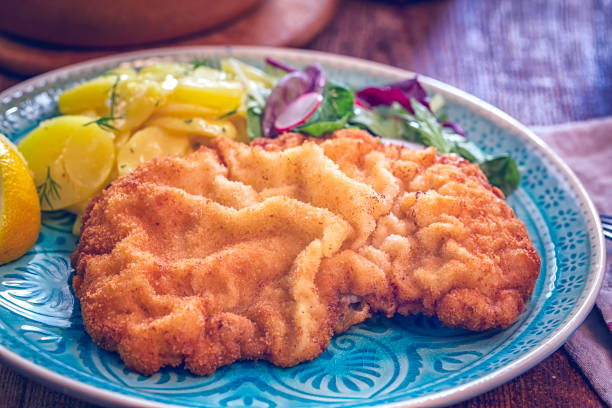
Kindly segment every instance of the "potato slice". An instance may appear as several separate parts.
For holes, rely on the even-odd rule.
[[[109,100],[114,86],[130,78],[134,78],[137,75],[133,68],[119,67],[108,72],[101,76],[76,86],[61,93],[58,102],[60,112],[64,114],[79,114],[85,111],[94,111],[96,116],[103,116],[109,114]]]
[[[208,79],[212,81],[221,81],[231,79],[229,75],[226,72],[209,67],[205,66],[200,66],[195,69],[189,75],[195,77]]]
[[[110,174],[115,156],[113,134],[102,129],[94,123],[90,117],[68,115],[51,119],[42,123],[25,137],[19,144],[19,148],[33,173],[35,183],[39,188],[42,210],[55,210],[62,209],[90,197],[101,188]]]
[[[168,103],[162,106],[161,106],[154,112],[154,116],[158,117],[169,116],[185,119],[196,117],[211,118],[216,118],[226,113],[220,109],[188,104],[172,103]]]
[[[230,120],[212,120],[201,118],[197,118],[181,119],[173,117],[154,117],[147,124],[163,128],[173,133],[179,133],[189,135],[194,140],[198,142],[205,143],[211,138],[226,137],[234,139],[238,136],[236,128]],[[198,137],[203,136],[204,138]]]
[[[139,165],[156,157],[168,155],[175,155],[182,156],[192,151],[188,138],[182,135],[174,135],[164,129],[154,126],[149,126],[135,133],[130,140],[119,149],[117,157],[117,166],[119,175],[123,175],[135,169]]]
[[[93,110],[99,115],[104,115],[108,110],[107,102],[109,98],[111,90],[117,78],[115,75],[109,75],[96,78],[61,93],[58,101],[59,109],[62,114],[75,114],[89,110]]]
[[[189,104],[207,107],[224,111],[235,109],[240,105],[241,99],[244,92],[244,87],[239,81],[215,80],[199,77],[186,77],[180,79],[176,87],[170,96],[170,101],[178,103]]]
[[[111,122],[119,131],[124,132],[138,127],[148,119],[157,107],[165,103],[165,93],[160,84],[154,81],[139,79],[133,79],[118,83],[116,103],[113,114],[117,119]]]
[[[178,63],[155,63],[155,64],[144,67],[140,70],[140,74],[141,78],[144,78],[157,81],[162,82],[169,76],[176,78],[182,77],[190,73],[190,69],[186,64]]]
[[[95,125],[89,125],[84,130],[78,129],[73,132],[67,140],[61,158],[65,169],[69,178],[77,184],[81,185],[85,189],[96,189],[104,184],[113,166],[112,165],[115,157],[114,138],[107,132],[100,129]]]

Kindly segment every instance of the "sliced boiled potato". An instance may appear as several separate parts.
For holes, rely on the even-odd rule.
[[[178,79],[190,73],[190,70],[183,64],[178,64],[169,63],[165,64],[158,64],[143,68],[138,76],[142,80],[158,82],[164,92],[169,92],[175,89],[178,83]]]
[[[171,116],[179,118],[187,119],[195,117],[216,118],[226,113],[219,109],[195,105],[190,104],[172,103],[168,103],[162,106],[161,106],[154,112],[154,116],[160,117],[167,116]]]
[[[89,196],[83,200],[71,205],[64,208],[67,211],[77,215],[78,216],[82,215],[93,198],[101,192],[110,182],[118,177],[118,173],[115,159],[112,164],[112,168],[105,181],[101,185],[99,189]],[[116,160],[116,154],[115,157]]]
[[[164,129],[154,126],[149,126],[135,133],[130,140],[119,149],[117,157],[117,166],[119,175],[123,175],[135,169],[139,165],[156,157],[168,155],[177,155],[182,156],[192,151],[189,139],[182,135],[174,135]]]
[[[247,125],[246,118],[239,115],[233,115],[227,119],[235,126],[236,130],[236,135],[235,140],[239,142],[245,143],[247,144],[251,142],[247,134]]]
[[[85,211],[90,202],[93,197],[93,196],[64,208],[67,211],[77,215],[82,215]]]
[[[208,143],[212,139],[224,136],[246,142],[246,90],[253,88],[268,88],[273,85],[267,75],[258,69],[234,59],[222,60],[221,70],[195,64],[177,63],[160,63],[143,68],[138,72],[128,67],[119,67],[99,77],[81,84],[62,93],[59,98],[59,110],[66,115],[44,122],[23,139],[19,148],[28,161],[38,186],[50,188],[42,201],[43,210],[65,209],[78,215],[82,214],[91,198],[120,174],[125,174],[144,161],[168,154],[183,155],[193,150],[191,146]]]
[[[107,103],[111,93],[111,90],[118,78],[114,75],[102,76],[86,82],[75,87],[67,90],[61,93],[58,101],[59,109],[62,114],[76,114],[84,111],[91,110],[95,111],[98,115],[104,115],[108,110],[108,105]]]
[[[113,121],[113,125],[121,132],[130,130],[139,126],[147,120],[157,107],[165,104],[165,93],[160,84],[154,81],[137,79],[120,82],[117,88],[117,96],[116,103],[113,114],[117,119]]]
[[[82,214],[77,214],[77,216],[74,221],[72,229],[72,233],[74,236],[78,236],[81,234],[82,224],[83,224],[82,219]]]
[[[68,176],[71,180],[87,189],[95,190],[104,184],[113,166],[115,155],[114,138],[108,133],[93,125],[72,132],[65,144],[61,158]]]
[[[144,67],[140,70],[140,75],[141,77],[162,82],[169,76],[176,78],[182,77],[190,73],[190,69],[188,65],[180,63],[155,63],[155,64]]]
[[[77,202],[81,201],[92,192],[76,183],[69,177],[63,166],[63,162],[59,159],[49,164],[45,173],[41,174],[35,174],[34,178],[38,188],[41,208],[44,211],[51,211],[63,209]]]
[[[224,80],[229,78],[229,75],[225,72],[205,66],[196,66],[193,64],[188,64],[176,62],[172,63],[160,63],[147,66],[140,70],[140,74],[142,77],[152,79],[161,82],[167,79],[168,75],[178,79],[183,77],[190,76],[204,78],[214,81]]]
[[[180,79],[176,87],[170,96],[170,101],[178,103],[195,105],[207,107],[224,111],[235,109],[240,105],[241,99],[244,92],[244,87],[239,81],[215,80],[199,77],[186,77]]]
[[[42,123],[25,137],[18,146],[34,175],[35,184],[39,187],[42,210],[59,210],[89,198],[101,188],[111,172],[115,155],[113,134],[92,123],[91,117],[68,115],[51,119]]]
[[[241,100],[240,104],[236,110],[236,115],[246,119],[247,108],[248,96],[249,95],[246,91],[241,99]]]
[[[103,116],[109,114],[110,98],[114,88],[121,82],[136,77],[137,73],[134,69],[126,67],[118,67],[101,76],[81,84],[73,88],[67,90],[60,94],[58,103],[60,112],[64,114],[81,114],[81,112],[91,111],[95,112],[94,116]]]
[[[91,118],[93,119],[91,120],[96,119],[100,116],[98,112],[92,109],[88,110],[74,113],[74,115],[81,116],[86,116]]]
[[[160,127],[174,133],[179,133],[191,136],[193,140],[203,143],[205,143],[207,138],[211,138],[226,137],[235,139],[237,135],[237,130],[233,123],[228,120],[219,120],[199,118],[180,119],[175,117],[154,117],[147,124]],[[204,139],[196,137],[203,135]]]
[[[209,67],[205,66],[199,66],[192,71],[189,75],[195,77],[207,79],[213,81],[221,81],[231,79],[229,75],[226,72]]]
[[[124,132],[120,132],[115,135],[115,148],[117,149],[124,145],[129,139],[131,137],[132,133],[131,131],[122,131]]]
[[[48,166],[60,157],[62,153],[67,140],[76,129],[88,131],[96,131],[100,129],[94,124],[84,126],[88,123],[92,121],[92,118],[83,116],[71,115],[64,115],[41,122],[38,126],[22,139],[18,146],[18,148],[27,160],[29,167],[34,174],[44,174]]]
[[[63,209],[76,215],[76,217],[72,227],[72,234],[76,236],[80,235],[82,224],[82,217],[90,202],[93,196],[84,200],[69,206],[68,206]]]
[[[105,116],[109,114],[110,106],[110,99],[114,89],[116,90],[120,83],[124,82],[129,79],[135,78],[138,75],[134,69],[126,67],[118,67],[98,77],[67,90],[60,94],[58,102],[60,112],[64,114],[80,114],[87,112],[90,117],[90,112],[94,112],[94,116]]]

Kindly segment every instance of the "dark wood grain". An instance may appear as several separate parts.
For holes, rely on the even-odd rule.
[[[309,48],[365,58],[415,71],[454,85],[496,105],[526,124],[551,124],[612,114],[612,13],[612,3],[608,0],[523,0],[483,1],[466,0],[448,1],[347,1],[343,3],[334,22],[311,43]],[[603,407],[602,403],[564,351],[559,350],[521,376],[493,390],[460,404],[455,407]],[[32,407],[51,408],[59,407],[90,408],[94,406],[53,391],[24,378],[7,367],[0,365],[0,407],[28,408]],[[21,79],[0,73],[0,90]]]
[[[549,124],[612,114],[612,44],[609,40],[612,33],[612,6],[609,1],[585,0],[520,0],[486,1],[460,0],[454,1],[426,1],[399,6],[395,2],[347,1],[335,20],[310,46],[315,49],[365,58],[415,71],[454,85],[495,105],[528,124]]]
[[[0,91],[2,91],[18,83],[24,79],[26,78],[24,77],[20,77],[16,75],[0,70]]]

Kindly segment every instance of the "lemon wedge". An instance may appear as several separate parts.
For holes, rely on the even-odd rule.
[[[35,185],[26,163],[17,150],[16,146],[4,136],[0,134],[0,264],[5,264],[20,257],[35,244],[40,231],[41,219],[39,201]]]

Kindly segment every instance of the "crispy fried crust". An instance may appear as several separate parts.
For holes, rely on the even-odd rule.
[[[290,366],[317,357],[327,346],[331,336],[376,313],[437,315],[446,326],[480,330],[508,326],[517,319],[531,293],[541,264],[524,226],[503,200],[502,192],[490,186],[479,168],[453,155],[437,156],[434,148],[415,150],[384,144],[362,131],[339,131],[331,139],[309,140],[298,134],[287,134],[275,140],[259,140],[248,146],[224,138],[184,158],[168,157],[154,160],[116,181],[91,203],[84,217],[83,233],[71,261],[77,272],[72,284],[81,303],[84,326],[97,344],[119,353],[127,366],[148,375],[165,366],[182,364],[195,374],[208,374],[239,359],[266,359],[279,366]]]

